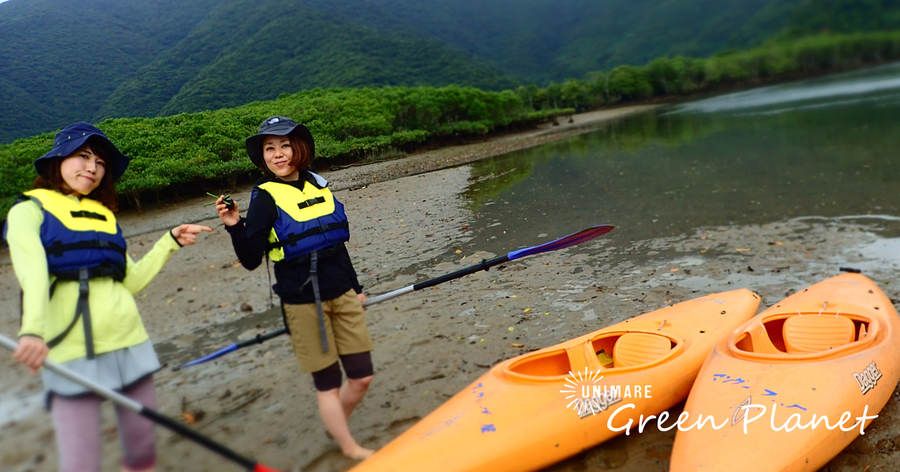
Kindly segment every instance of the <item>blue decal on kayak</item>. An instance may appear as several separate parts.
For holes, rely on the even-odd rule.
[[[491,432],[496,432],[496,427],[492,424],[481,425],[481,431],[482,433]]]
[[[787,406],[785,407],[788,408],[798,408],[804,411],[805,411],[808,409],[796,404],[793,405]],[[785,406],[782,402],[781,406]]]

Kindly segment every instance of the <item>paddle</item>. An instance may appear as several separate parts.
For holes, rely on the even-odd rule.
[[[250,471],[259,472],[278,472],[278,470],[265,466],[252,459],[243,456],[181,424],[116,392],[79,375],[51,360],[45,360],[43,367],[90,390],[98,395],[110,400],[119,405],[141,415],[159,425],[167,428],[242,466]],[[0,334],[0,345],[14,352],[18,346],[16,342]]]
[[[464,269],[390,292],[368,299],[362,304],[365,307],[391,299],[415,291],[430,287],[483,270],[487,271],[491,267],[510,261],[537,254],[564,249],[590,240],[614,230],[614,225],[598,225],[543,244],[514,251],[502,256],[476,264]],[[174,368],[173,371],[212,360],[243,347],[258,344],[288,332],[283,328],[264,335],[258,335],[252,339],[239,343],[233,344],[216,352]]]

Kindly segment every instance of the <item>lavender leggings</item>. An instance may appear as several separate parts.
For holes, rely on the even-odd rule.
[[[101,472],[101,427],[100,406],[103,398],[93,394],[70,398],[53,395],[51,411],[55,427],[60,460],[60,472]],[[115,409],[120,437],[124,453],[121,465],[126,469],[136,471],[148,469],[156,464],[154,424],[138,414],[117,405]],[[121,392],[127,397],[153,410],[157,407],[152,376],[148,376]]]

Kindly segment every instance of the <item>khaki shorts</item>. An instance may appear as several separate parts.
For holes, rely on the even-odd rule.
[[[316,305],[313,303],[297,305],[284,304],[285,317],[290,333],[292,346],[301,369],[306,373],[320,371],[338,361],[340,355],[352,354],[371,351],[374,346],[366,326],[365,315],[357,294],[351,289],[340,297],[322,302],[328,346],[328,352],[322,352]]]

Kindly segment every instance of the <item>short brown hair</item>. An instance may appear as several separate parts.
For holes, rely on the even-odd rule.
[[[291,163],[294,166],[299,170],[303,170],[311,167],[311,152],[309,144],[294,134],[288,135],[293,153],[293,157]]]
[[[91,146],[90,141],[73,153],[74,154],[85,148],[89,149],[106,163],[106,170],[98,186],[87,197],[99,202],[115,213],[118,209],[118,198],[115,188],[113,173],[104,146]],[[61,174],[61,162],[69,156],[52,159],[43,169],[43,173],[36,178],[33,184],[33,188],[54,190],[67,195],[75,194],[75,191],[67,186]]]

